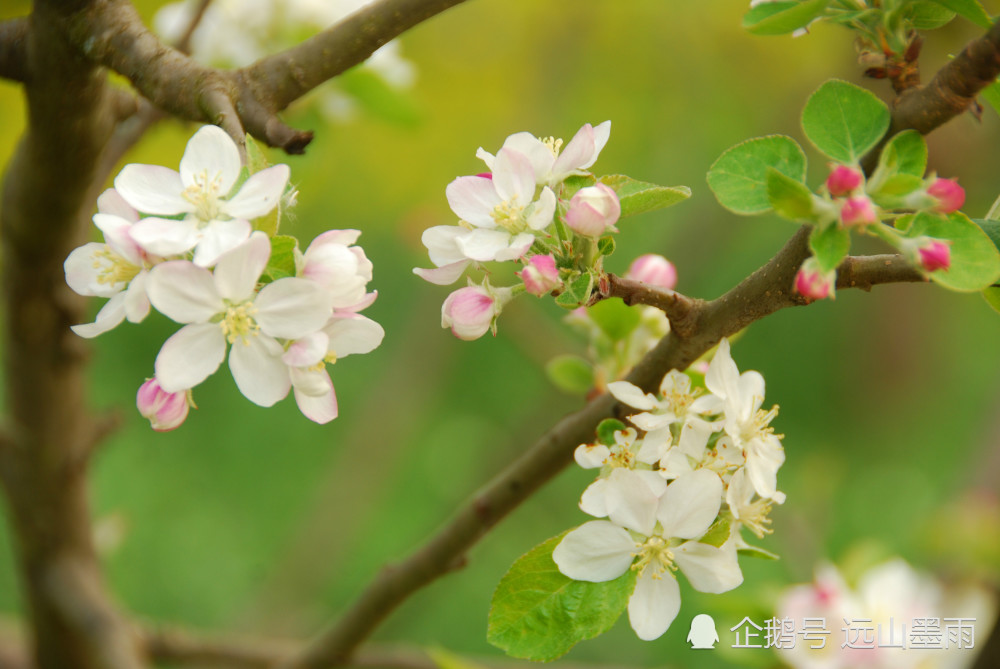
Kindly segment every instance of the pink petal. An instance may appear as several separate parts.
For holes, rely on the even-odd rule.
[[[471,262],[470,260],[463,260],[432,269],[418,268],[413,269],[414,274],[435,285],[450,285],[459,279]]]
[[[307,395],[295,389],[294,394],[296,402],[301,412],[309,419],[319,424],[325,424],[338,417],[338,405],[332,382],[330,382],[330,393],[318,396]]]

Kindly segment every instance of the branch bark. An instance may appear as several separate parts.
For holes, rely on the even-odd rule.
[[[24,17],[0,21],[0,77],[19,82],[26,83],[28,77],[27,60],[27,48],[28,19]]]

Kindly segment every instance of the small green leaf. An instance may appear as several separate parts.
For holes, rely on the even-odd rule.
[[[939,5],[964,17],[982,28],[988,29],[992,27],[992,19],[978,0],[933,0]]]
[[[954,19],[956,14],[932,0],[918,0],[909,5],[907,15],[914,28],[919,31],[926,31],[936,29],[945,25]]]
[[[597,180],[592,174],[585,175],[576,175],[568,177],[563,181],[562,185],[561,198],[567,200],[571,198],[576,192],[582,188],[592,186],[596,184]]]
[[[593,369],[590,363],[581,357],[570,355],[561,355],[554,358],[547,363],[545,369],[547,375],[554,385],[564,392],[574,395],[585,395],[593,388],[595,383]]]
[[[606,235],[598,240],[597,250],[600,255],[607,256],[611,255],[615,252],[616,244],[614,237],[610,235]]]
[[[996,311],[1000,314],[1000,287],[991,286],[985,289],[982,293],[987,303]]]
[[[626,427],[622,421],[612,418],[608,418],[601,421],[596,430],[598,442],[606,446],[611,446],[615,444],[615,432],[624,430]]]
[[[767,187],[769,202],[776,213],[785,218],[795,221],[810,221],[813,217],[813,203],[812,194],[802,182],[788,177],[772,168],[768,168],[767,179]]]
[[[758,35],[777,35],[789,33],[804,27],[814,19],[821,15],[825,11],[830,0],[810,0],[803,2],[776,2],[760,4],[752,8],[744,15],[743,25],[750,33]]]
[[[639,310],[624,304],[621,299],[605,299],[588,308],[587,312],[589,316],[608,337],[615,341],[623,340],[631,334],[640,323],[641,315]]]
[[[810,235],[809,244],[810,248],[823,270],[828,271],[836,269],[849,251],[851,241],[849,232],[834,222],[822,227],[815,227]]]
[[[892,137],[881,151],[878,169],[884,169],[891,174],[902,173],[922,178],[926,170],[928,154],[926,143],[921,134],[914,130],[905,130]]]
[[[748,140],[732,147],[725,152],[713,163],[707,175],[707,182],[720,204],[734,213],[748,215],[759,214],[769,211],[771,207],[767,187],[768,170],[772,168],[792,179],[803,182],[806,174],[806,157],[798,143],[788,136],[773,135]]]
[[[556,303],[561,306],[571,308],[575,308],[588,300],[593,286],[593,278],[589,272],[581,274],[567,283],[563,292],[556,299]]]
[[[1000,251],[1000,221],[985,219],[972,219],[984,231],[994,244]]]
[[[563,655],[577,642],[595,637],[608,630],[621,615],[635,586],[635,572],[629,569],[621,576],[611,581],[596,583],[572,580],[562,574],[552,560],[552,553],[566,532],[541,544],[517,560],[500,582],[494,594],[488,620],[487,641],[514,657],[539,661],[551,661]]]
[[[748,557],[769,560],[779,560],[780,556],[765,549],[755,546],[745,545],[737,549],[737,551],[740,555],[744,555]]]
[[[691,191],[687,186],[667,187],[635,180],[625,175],[607,175],[600,177],[599,181],[613,189],[618,196],[621,206],[621,216],[625,217],[669,207],[690,197]]]
[[[264,275],[271,281],[287,277],[295,276],[296,272],[295,261],[295,252],[298,243],[296,237],[281,235],[277,235],[271,238],[271,253]]]
[[[961,292],[982,291],[1000,278],[1000,253],[988,234],[982,228],[960,212],[951,213],[947,217],[926,212],[916,214],[906,233],[909,238],[925,236],[951,241],[951,266],[946,270],[939,270],[927,274],[931,280],[948,289]]]
[[[981,91],[980,92],[981,97],[992,107],[997,114],[1000,114],[1000,81],[995,81]]]
[[[825,82],[808,100],[802,114],[802,127],[809,140],[823,153],[837,161],[849,164],[855,164],[878,143],[889,127],[890,113],[886,105],[869,91],[847,82],[835,79]]]
[[[702,538],[698,539],[698,542],[716,547],[720,547],[730,538],[731,532],[731,523],[727,517],[720,517],[715,521]]]
[[[245,138],[247,157],[247,165],[250,174],[255,174],[270,166],[266,156],[258,143],[251,135],[247,134]]]

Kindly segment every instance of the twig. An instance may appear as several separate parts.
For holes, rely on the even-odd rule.
[[[196,30],[200,24],[208,8],[211,4],[213,0],[200,0],[199,3],[191,17],[185,30],[178,40],[174,43],[174,48],[180,52],[186,54],[191,54],[191,41]]]

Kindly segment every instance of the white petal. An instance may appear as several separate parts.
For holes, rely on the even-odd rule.
[[[338,414],[338,405],[332,383],[327,374],[326,379],[329,384],[329,393],[316,396],[311,396],[303,393],[296,387],[294,391],[295,400],[301,412],[309,419],[319,424],[325,424],[336,418]]]
[[[476,154],[476,157],[482,160],[486,164],[488,168],[492,171],[495,161],[495,155],[485,151],[482,147],[478,147]]]
[[[784,462],[785,454],[778,441],[776,448],[771,441],[756,440],[748,447],[746,465],[747,473],[755,489],[761,497],[772,498],[776,492],[776,477],[777,471]]]
[[[119,325],[125,319],[125,293],[119,293],[111,298],[96,315],[95,322],[90,324],[83,324],[71,326],[71,330],[79,336],[85,338],[93,338]]]
[[[240,219],[228,221],[213,221],[201,229],[200,236],[193,259],[194,263],[202,267],[210,267],[216,264],[222,255],[234,250],[251,236],[252,227],[248,221]]]
[[[197,244],[199,238],[197,225],[194,221],[188,220],[181,221],[152,217],[148,217],[132,225],[130,231],[131,238],[143,249],[148,253],[164,257],[179,255],[187,252]]]
[[[329,230],[315,237],[307,249],[306,253],[315,247],[327,244],[334,244],[348,246],[356,243],[361,234],[361,230],[351,229],[343,229],[341,230]]]
[[[658,407],[654,397],[645,393],[635,385],[625,381],[617,381],[608,384],[607,389],[617,400],[631,407],[648,411]]]
[[[290,173],[289,166],[282,164],[278,164],[255,173],[244,183],[237,194],[222,204],[221,210],[233,218],[250,219],[262,216],[273,210],[278,203],[285,189]]]
[[[696,590],[703,592],[716,594],[729,591],[741,584],[744,579],[738,563],[735,547],[728,543],[719,548],[705,544],[691,541],[679,546],[674,552],[676,563]]]
[[[738,369],[730,354],[730,345],[727,338],[723,338],[719,343],[714,357],[705,376],[705,383],[709,391],[722,398],[726,398],[729,389],[735,387],[739,374]]]
[[[495,223],[490,215],[496,206],[503,202],[498,195],[491,179],[485,177],[471,176],[457,178],[446,187],[446,196],[452,211],[462,219],[478,227],[495,228]]]
[[[459,226],[447,225],[445,226],[434,226],[425,230],[421,238],[423,244],[427,247],[429,256],[432,262],[439,267],[457,262],[466,260],[465,255],[455,241],[461,237],[467,236],[472,231]]]
[[[545,229],[553,220],[557,202],[556,198],[552,190],[546,186],[542,191],[537,202],[534,204],[530,214],[527,219],[527,223],[530,228],[537,231]]]
[[[114,284],[102,283],[98,281],[104,262],[99,259],[101,255],[107,251],[107,244],[91,242],[73,250],[64,263],[64,270],[66,277],[66,281],[70,288],[80,295],[110,297],[120,292],[124,286],[121,281]]]
[[[520,259],[531,247],[535,240],[534,234],[525,232],[518,234],[509,240],[507,248],[496,252],[494,259],[501,262]]]
[[[255,319],[264,332],[274,337],[289,339],[295,339],[320,329],[324,326],[331,316],[332,308],[329,295],[317,284],[306,279],[288,277],[273,282],[263,287],[254,302],[258,310]]]
[[[687,538],[702,537],[717,516],[721,505],[723,489],[722,482],[718,475],[708,470],[698,470],[676,479],[667,489],[660,501],[657,516],[663,527],[664,536]]]
[[[640,414],[629,416],[629,420],[638,428],[648,432],[655,431],[660,431],[677,422],[677,418],[673,413],[669,412],[655,414],[646,412]]]
[[[675,447],[668,450],[666,454],[660,461],[660,473],[666,480],[675,479],[683,475],[694,471],[689,459],[679,448]]]
[[[93,220],[96,227],[102,231],[105,240],[111,250],[133,265],[139,266],[143,264],[142,250],[131,236],[130,231],[133,223],[123,218],[115,215],[99,213],[94,215]]]
[[[535,185],[535,176],[533,167],[526,155],[512,149],[504,148],[497,153],[492,179],[496,192],[504,202],[515,202],[520,206],[525,207],[534,199]]]
[[[506,230],[491,230],[479,228],[466,235],[455,240],[464,255],[469,259],[483,262],[495,260],[498,254],[509,249],[512,237]]]
[[[205,174],[210,182],[218,179],[218,196],[226,197],[238,178],[241,168],[239,153],[235,143],[223,129],[213,125],[205,125],[196,132],[189,141],[180,163],[180,176],[185,187],[194,185],[196,176]]]
[[[552,168],[555,158],[550,148],[535,136],[527,132],[520,132],[509,136],[505,141],[502,147],[515,150],[526,156],[531,163],[535,177],[536,183],[542,183]]]
[[[157,378],[162,389],[168,392],[175,392],[192,388],[202,382],[218,368],[225,356],[226,348],[226,341],[219,324],[203,323],[184,326],[165,342],[156,359],[154,368]]]
[[[697,419],[689,419],[684,425],[681,431],[678,446],[684,453],[696,459],[700,459],[704,456],[706,447],[711,434],[716,430],[716,425]]]
[[[631,470],[619,468],[613,471],[607,480],[605,499],[609,519],[617,524],[645,535],[651,535],[657,519],[658,495],[651,490],[639,474]]]
[[[595,517],[602,518],[607,516],[607,507],[605,502],[606,484],[606,479],[602,478],[598,478],[586,488],[581,497],[579,504],[580,509],[586,513]]]
[[[327,373],[325,366],[319,369],[306,369],[294,367],[289,367],[289,372],[292,385],[298,394],[308,396],[317,397],[325,394],[329,392],[331,386],[328,371]]]
[[[430,283],[437,285],[448,285],[452,284],[460,278],[471,262],[470,260],[463,260],[432,269],[414,268],[412,272]]]
[[[628,607],[630,625],[641,640],[648,641],[659,638],[670,626],[678,614],[681,602],[678,583],[671,573],[664,573],[661,578],[653,578],[652,569],[645,569],[637,580],[635,589],[629,600]]]
[[[133,278],[125,292],[125,312],[129,321],[135,323],[141,322],[148,315],[150,308],[150,304],[146,290],[149,276],[147,271],[142,271]]]
[[[329,339],[325,332],[320,331],[305,336],[294,341],[282,356],[283,363],[291,367],[310,367],[322,361],[328,350]]]
[[[230,349],[229,366],[236,384],[243,395],[252,402],[260,406],[269,407],[286,396],[291,386],[288,368],[280,358],[282,347],[267,335],[257,335],[234,343]]]
[[[118,192],[114,188],[109,188],[100,195],[97,200],[98,212],[106,214],[111,214],[122,218],[130,222],[136,222],[139,218],[138,212],[124,200]]]
[[[648,487],[653,494],[658,498],[663,494],[667,486],[666,482],[659,472],[648,470],[633,470],[634,475],[640,478],[644,484]]]
[[[193,212],[196,207],[181,196],[185,188],[178,173],[166,167],[151,165],[129,164],[124,167],[114,181],[115,189],[126,202],[137,210],[148,214],[171,215]]]
[[[598,468],[602,466],[610,454],[609,448],[602,444],[582,444],[574,450],[574,457],[578,465],[586,469]]]
[[[553,559],[561,573],[572,579],[593,582],[605,582],[619,577],[629,568],[633,561],[632,551],[637,547],[634,541],[626,530],[608,521],[590,521],[568,533],[553,551]]]
[[[196,266],[192,262],[178,260],[161,263],[150,270],[147,289],[150,301],[156,309],[176,322],[185,323],[204,323],[217,314],[225,311],[225,306],[216,289],[215,282],[210,271]]]
[[[385,333],[381,325],[372,320],[362,316],[351,316],[353,317],[336,318],[323,329],[329,335],[329,351],[333,352],[338,359],[354,354],[362,354],[369,353],[380,345],[384,337]]]
[[[220,296],[233,302],[242,302],[248,300],[253,294],[258,280],[266,266],[271,252],[270,241],[266,234],[258,231],[251,235],[248,239],[220,257],[219,257],[214,273],[215,284]]]

